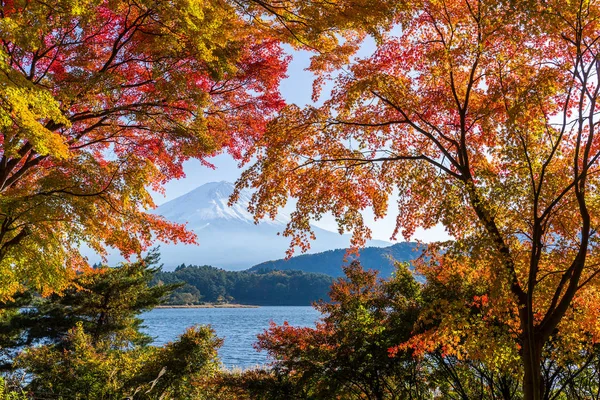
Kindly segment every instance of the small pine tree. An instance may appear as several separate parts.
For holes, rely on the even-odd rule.
[[[27,294],[9,304],[4,305],[0,320],[0,344],[5,349],[13,349],[38,343],[52,343],[59,344],[76,325],[81,324],[83,331],[91,337],[93,344],[110,338],[112,346],[125,348],[133,344],[140,345],[150,343],[152,338],[140,331],[142,321],[138,315],[159,305],[164,298],[180,285],[176,283],[150,287],[151,278],[161,269],[157,265],[159,258],[157,251],[153,250],[142,260],[131,263],[125,263],[113,268],[102,266],[85,272],[77,276],[70,287],[62,295],[54,294],[46,298]]]

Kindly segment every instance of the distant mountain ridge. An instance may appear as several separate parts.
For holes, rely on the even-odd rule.
[[[250,268],[248,271],[295,270],[312,273],[319,273],[328,275],[334,277],[339,277],[343,276],[342,265],[346,265],[352,261],[355,257],[346,257],[346,249],[337,249],[314,254],[306,254],[293,257],[287,260],[282,259],[260,263]],[[380,277],[389,277],[394,270],[394,261],[409,262],[420,256],[425,247],[414,242],[405,242],[386,247],[368,247],[360,250],[359,256],[359,260],[364,269],[372,269],[380,271]]]

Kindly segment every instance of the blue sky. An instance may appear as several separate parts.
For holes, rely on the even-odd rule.
[[[240,174],[237,163],[228,155],[222,154],[210,160],[216,167],[215,171],[203,166],[198,161],[189,161],[184,166],[186,177],[176,181],[169,182],[165,187],[166,191],[165,195],[155,194],[154,199],[158,205],[182,195],[206,183],[216,181],[226,181],[235,182]],[[301,106],[311,103],[312,85],[315,75],[305,70],[309,65],[311,55],[307,52],[291,51],[287,48],[293,55],[288,72],[288,78],[284,80],[281,86],[282,95],[288,103],[294,103]],[[373,239],[389,240],[394,228],[396,213],[395,203],[391,202],[391,206],[387,217],[382,220],[374,221],[371,213],[367,212],[364,214],[367,221],[372,221],[369,226],[373,229]],[[420,230],[416,232],[413,238],[427,242],[442,240],[447,240],[449,237],[441,226],[427,231]],[[332,218],[325,218],[315,223],[319,227],[330,230],[338,230]],[[362,56],[372,52],[374,47],[372,43],[367,42],[361,51]]]

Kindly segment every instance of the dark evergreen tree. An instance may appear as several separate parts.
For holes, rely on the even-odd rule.
[[[4,352],[4,368],[10,368],[10,360],[19,348],[37,343],[51,343],[59,345],[71,329],[80,324],[84,332],[90,336],[93,343],[110,340],[112,346],[125,348],[133,344],[142,345],[151,342],[152,338],[140,331],[142,321],[138,315],[155,307],[172,291],[181,285],[177,283],[150,286],[150,281],[160,269],[157,265],[159,258],[157,250],[153,250],[142,260],[112,268],[105,266],[98,267],[77,276],[69,289],[60,295],[54,294],[46,298],[27,292],[16,297],[13,302],[2,304],[0,315],[0,344]]]

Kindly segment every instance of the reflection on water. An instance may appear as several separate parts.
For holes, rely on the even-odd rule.
[[[285,321],[294,326],[308,326],[313,327],[320,314],[311,307],[262,307],[258,308],[204,308],[156,309],[141,315],[144,320],[145,327],[143,331],[155,338],[154,345],[162,345],[177,338],[188,326],[210,324],[218,336],[224,339],[224,343],[219,352],[222,361],[225,367],[230,368],[237,367],[246,368],[267,363],[267,358],[264,352],[259,353],[252,346],[256,341],[256,335],[268,328],[270,320],[280,325]]]

